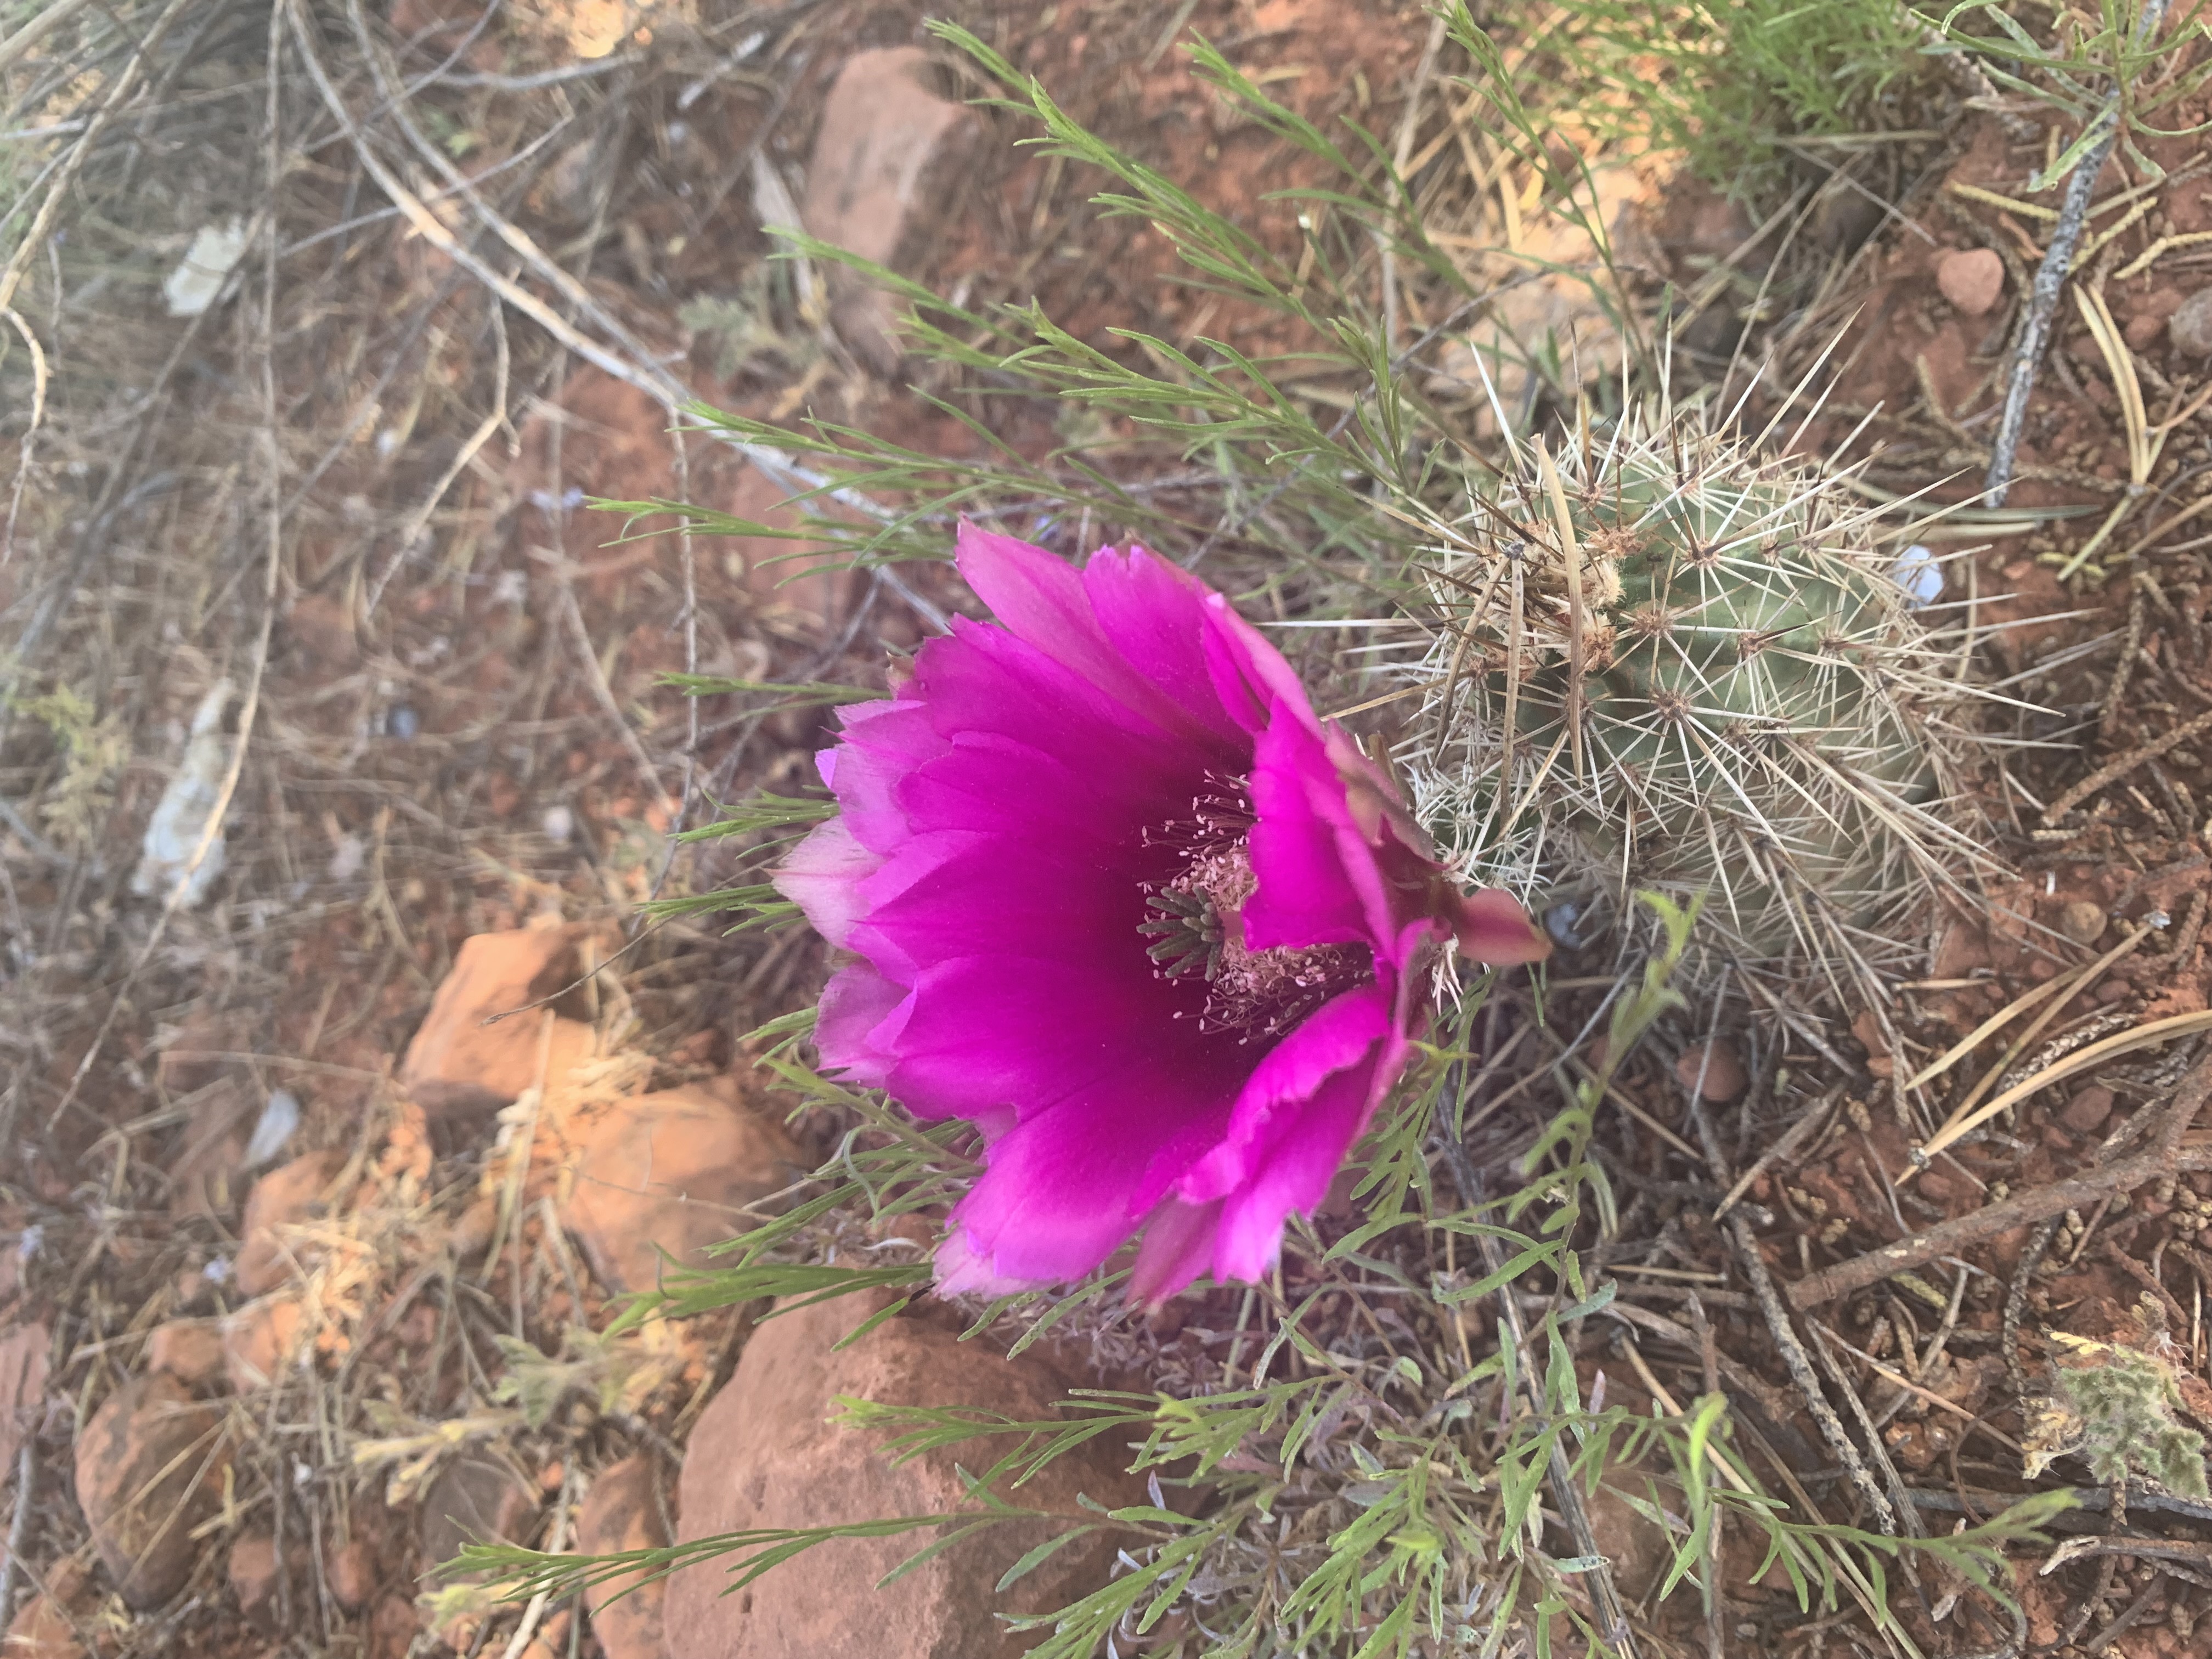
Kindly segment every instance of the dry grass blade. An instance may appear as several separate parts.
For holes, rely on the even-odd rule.
[[[2043,989],[2052,992],[2048,1006],[2008,1047],[2006,1053],[1988,1069],[1936,1132],[1911,1151],[1911,1165],[1899,1179],[1908,1179],[1939,1154],[1988,1121],[2019,1095],[2014,1091],[1977,1111],[1977,1103],[1998,1083],[2073,996],[2091,988],[2111,967],[2136,949],[2154,929],[2147,922],[2136,927],[2123,941],[2099,958],[2080,969],[2049,981]],[[2016,1000],[2002,1016],[2006,1018],[2032,1005],[2037,993]],[[1910,1088],[1945,1068],[1948,1060],[1940,1061]],[[1986,1021],[1971,1040],[1978,1042],[1990,1024]]]

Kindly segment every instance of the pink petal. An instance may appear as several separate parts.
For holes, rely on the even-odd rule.
[[[1144,673],[1101,627],[1085,578],[1060,559],[1027,543],[981,531],[963,520],[958,531],[957,564],[963,575],[1010,634],[1081,677],[1097,690],[1164,731],[1188,738],[1200,736],[1206,722]],[[1109,590],[1127,574],[1109,563],[1094,586]]]
[[[1285,1219],[1291,1212],[1310,1213],[1325,1197],[1328,1186],[1389,1084],[1370,1062],[1334,1074],[1296,1112],[1282,1115],[1260,1163],[1245,1181],[1224,1198],[1212,1266],[1217,1279],[1255,1282],[1266,1276],[1279,1256]]]
[[[1243,910],[1246,944],[1255,949],[1334,943],[1380,943],[1394,936],[1389,896],[1373,853],[1353,818],[1342,780],[1322,737],[1278,703],[1276,716],[1258,738],[1249,787],[1255,820],[1248,845],[1258,887]]]
[[[772,874],[772,884],[779,893],[798,905],[818,933],[831,945],[843,949],[853,929],[867,910],[860,884],[882,866],[882,859],[856,841],[842,817],[822,822],[788,854]]]
[[[1082,571],[1085,590],[1105,636],[1137,673],[1163,692],[1185,719],[1220,747],[1225,762],[1241,769],[1241,757],[1249,745],[1249,732],[1222,704],[1208,661],[1205,637],[1214,626],[1212,592],[1197,579],[1141,547],[1133,546],[1125,556],[1106,548],[1093,556]]]
[[[910,994],[864,962],[851,962],[835,973],[824,987],[817,1016],[815,1041],[824,1069],[841,1073],[866,1087],[881,1087],[897,1058],[897,1041],[911,1007]]]
[[[1339,1074],[1358,1068],[1368,1076],[1378,1048],[1394,1035],[1391,993],[1382,986],[1369,986],[1339,995],[1297,1026],[1254,1070],[1237,1097],[1224,1137],[1202,1158],[1194,1162],[1176,1183],[1176,1194],[1191,1202],[1220,1199],[1247,1182],[1285,1120],[1296,1117]]]
[[[1127,1287],[1128,1301],[1143,1309],[1155,1309],[1188,1285],[1205,1267],[1213,1253],[1221,1206],[1218,1202],[1192,1205],[1170,1198],[1155,1209],[1142,1240]]]
[[[1162,805],[1188,798],[1189,781],[1216,767],[1216,750],[1173,734],[1036,647],[1007,632],[956,617],[951,635],[929,641],[915,658],[916,680],[935,730],[949,738],[991,733],[1064,760],[1091,778],[1103,799]]]
[[[903,1036],[902,1060],[892,1079],[892,1090],[911,1109],[930,1115],[960,1115],[1011,1103],[1027,1120],[1128,1065],[1135,1054],[1167,1052],[1192,1060],[1224,1050],[1232,1059],[1239,1084],[1252,1061],[1229,1036],[1201,1033],[1195,1019],[1179,1019],[1194,994],[1177,983],[1075,954],[1061,961],[991,953],[938,962],[915,980],[916,1004]]]
[[[1018,839],[962,830],[919,835],[861,885],[871,914],[851,934],[853,945],[905,981],[939,961],[994,955],[1074,960],[1092,972],[1120,974],[1150,986],[1152,977],[1139,929],[1146,916],[1139,870],[1104,860],[1089,869],[1054,857],[1058,849]]]
[[[994,1297],[1041,1287],[1046,1282],[1005,1277],[995,1273],[988,1257],[977,1252],[966,1229],[956,1225],[936,1249],[933,1262],[935,1290],[941,1297],[970,1295]]]
[[[1486,888],[1462,896],[1451,922],[1460,950],[1478,963],[1498,966],[1537,963],[1548,958],[1553,942],[1518,901],[1504,890]]]
[[[834,767],[825,770],[853,838],[875,851],[887,854],[896,849],[908,834],[908,815],[896,799],[900,783],[918,767],[950,752],[952,745],[933,728],[927,711],[916,703],[887,701],[846,707],[839,711],[846,735],[839,749],[823,752],[836,757]]]
[[[1078,1278],[1097,1267],[1127,1237],[1144,1212],[1135,1198],[1155,1153],[1182,1125],[1208,1119],[1220,1133],[1247,1065],[1231,1044],[1182,1049],[1156,1042],[1121,1045],[1120,1066],[1018,1123],[990,1148],[986,1171],[953,1212],[999,1275],[1057,1280]]]
[[[1204,643],[1208,673],[1216,695],[1232,718],[1249,733],[1256,733],[1283,713],[1318,734],[1322,726],[1295,671],[1261,632],[1238,615],[1224,595],[1209,591],[1206,597],[1208,627]]]

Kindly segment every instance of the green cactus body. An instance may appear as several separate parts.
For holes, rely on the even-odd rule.
[[[1555,489],[1536,456],[1473,506],[1462,541],[1438,551],[1430,590],[1442,621],[1417,672],[1427,692],[1420,720],[1398,750],[1424,818],[1468,877],[1618,904],[1635,888],[1683,898],[1702,892],[1735,955],[1765,959],[1799,948],[1829,954],[1839,937],[1878,927],[1972,847],[1948,823],[1950,732],[1942,721],[1961,700],[1936,633],[1913,613],[1865,514],[1839,504],[1833,483],[1794,467],[1754,460],[1739,442],[1706,434],[1690,418],[1630,413],[1601,441],[1562,456]]]

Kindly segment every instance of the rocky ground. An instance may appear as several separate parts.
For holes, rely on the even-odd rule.
[[[1082,1355],[987,1356],[949,1309],[908,1315],[831,1352],[871,1309],[844,1301],[759,1323],[757,1308],[605,1334],[618,1299],[737,1230],[833,1149],[825,1131],[791,1131],[742,1034],[806,998],[820,964],[804,938],[720,939],[707,920],[639,929],[638,901],[712,886],[729,868],[713,842],[671,866],[665,833],[808,763],[819,712],[703,700],[696,733],[664,672],[874,682],[884,649],[919,641],[925,615],[764,538],[624,542],[585,497],[679,498],[781,525],[784,490],[729,448],[670,437],[666,404],[631,375],[540,352],[493,339],[492,313],[434,242],[388,224],[354,234],[298,326],[321,346],[285,357],[296,480],[262,706],[211,898],[178,914],[111,1024],[88,991],[144,941],[150,910],[118,896],[130,860],[12,846],[17,986],[53,993],[18,1060],[30,1094],[0,1197],[0,1468],[13,1469],[9,1658],[500,1652],[515,1659],[863,1652],[963,1658],[1019,1650],[975,1595],[1045,1534],[1012,1526],[936,1557],[881,1602],[858,1594],[916,1547],[886,1538],[807,1557],[726,1598],[720,1565],[527,1608],[434,1575],[470,1539],[603,1553],[750,1528],[930,1512],[963,1490],[951,1453],[885,1465],[825,1423],[838,1397],[990,1406],[1035,1419],[1073,1383],[1102,1380]],[[1074,328],[1243,329],[1153,281],[1173,258],[1164,240],[1098,214],[1065,169],[1018,154],[904,9],[806,5],[668,19],[659,60],[649,6],[563,4],[493,28],[467,3],[396,0],[378,32],[408,70],[518,78],[638,59],[623,94],[556,118],[557,143],[504,210],[588,271],[591,289],[700,399],[763,417],[807,409],[960,454],[974,440],[909,392],[878,291],[817,270],[811,312],[769,286],[763,223],[787,222],[982,302],[1037,292]],[[1410,6],[1255,7],[1238,1],[1077,21],[979,6],[966,18],[1100,124],[1279,236],[1288,212],[1250,201],[1282,147],[1224,123],[1164,47],[1179,23],[1200,26],[1259,72],[1279,67],[1316,115],[1400,97],[1425,27]],[[116,846],[135,848],[210,683],[242,668],[219,618],[131,694],[149,738],[96,810]],[[454,119],[481,119],[468,171],[490,180],[537,136],[487,92],[463,91]],[[1104,1447],[1059,1468],[1033,1497],[1072,1512],[1077,1491],[1142,1500]],[[1065,1550],[1024,1583],[1024,1606],[1054,1607],[1110,1566],[1103,1547]],[[913,1261],[932,1243],[918,1231],[851,1241],[881,1261]],[[300,240],[347,218],[337,192],[291,229]],[[181,407],[227,416],[221,385]]]
[[[734,537],[623,541],[585,497],[684,499],[788,526],[781,489],[736,453],[700,438],[671,441],[664,397],[636,377],[512,340],[453,258],[420,228],[389,222],[317,246],[332,258],[293,319],[283,386],[295,497],[258,724],[242,771],[228,871],[149,946],[152,908],[124,890],[185,726],[211,684],[241,676],[251,636],[213,593],[233,573],[212,553],[185,593],[150,550],[115,555],[125,599],[104,623],[134,668],[114,684],[137,738],[94,830],[61,848],[8,840],[12,1162],[0,1179],[0,1464],[10,1486],[10,1659],[498,1652],[507,1659],[982,1659],[1020,1644],[972,1595],[1042,1536],[1008,1526],[860,1595],[913,1548],[896,1538],[845,1541],[721,1595],[720,1567],[580,1601],[495,1604],[479,1587],[427,1577],[471,1537],[605,1553],[705,1535],[929,1512],[961,1490],[948,1452],[890,1465],[825,1421],[840,1396],[1044,1413],[1069,1384],[1150,1384],[1060,1351],[1010,1361],[957,1341],[957,1311],[934,1305],[835,1346],[884,1304],[756,1309],[608,1330],[617,1300],[744,1224],[835,1144],[755,1066],[762,1021],[805,1001],[820,969],[796,937],[723,939],[707,918],[641,930],[636,907],[653,894],[699,891],[728,875],[709,842],[670,865],[665,834],[759,784],[788,784],[807,763],[819,710],[708,698],[694,707],[658,684],[689,671],[877,684],[884,650],[963,598],[933,575],[901,591],[813,567],[807,544]],[[2010,1128],[1902,1179],[1911,1136],[1893,1104],[1908,1078],[2033,988],[2078,973],[2034,1042],[1972,1063],[2007,1079],[2143,1022],[2203,1010],[2212,742],[2195,507],[2207,461],[2202,165],[2182,145],[2142,212],[2091,252],[2135,386],[2081,315],[2066,315],[2031,420],[2016,506],[2083,514],[1990,533],[1954,571],[2035,706],[1989,803],[2020,877],[1931,927],[1931,966],[1887,1022],[1792,1027],[1778,1051],[1820,1104],[1801,1130],[1736,1121],[1788,1281],[1945,1222],[1991,1224],[1947,1248],[1969,1267],[1925,1308],[1893,1283],[1835,1299],[1899,1468],[1945,1481],[1969,1504],[2020,1487],[2006,1308],[2092,1339],[2119,1336],[2148,1293],[2202,1377],[2212,1176],[2172,1167],[2043,1220],[2013,1222],[2000,1206],[2082,1178],[2128,1152],[2125,1132],[2173,1091],[2172,1053],[2106,1066],[2026,1102]],[[763,418],[809,410],[949,456],[979,441],[908,389],[881,295],[805,264],[769,268],[763,227],[793,216],[823,238],[978,303],[1037,295],[1079,337],[1112,346],[1116,325],[1280,345],[1215,298],[1164,284],[1165,239],[1100,212],[1075,168],[1012,148],[901,7],[821,5],[654,19],[615,3],[536,9],[526,27],[483,27],[465,0],[396,0],[378,36],[409,73],[574,78],[552,143],[485,88],[454,83],[446,141],[533,240],[581,271],[585,295],[699,398]],[[1893,177],[1825,188],[1789,240],[1645,167],[1601,168],[1605,209],[1654,303],[1672,282],[1686,358],[1726,385],[1747,358],[1774,364],[1763,396],[1842,333],[1819,450],[1872,412],[1875,487],[1971,494],[2043,222],[2014,194],[2045,142],[1992,113],[1965,116]],[[1419,9],[1387,0],[1205,0],[1109,9],[975,5],[960,13],[1072,108],[1208,200],[1276,240],[1297,235],[1291,209],[1258,198],[1294,173],[1275,136],[1234,121],[1163,49],[1197,27],[1316,120],[1354,112],[1387,131],[1423,53]],[[1671,1319],[1693,1285],[1716,1350],[1818,1461],[1762,1316],[1668,1142],[1622,1119],[1607,1145],[1623,1168],[1650,1175],[1637,1255],[1614,1263]],[[2079,1565],[2024,1583],[2036,1642],[2056,1642],[2086,1603],[2110,1626],[2103,1651],[2203,1651],[2197,1581]],[[1759,1091],[1735,1046],[1656,1084],[1623,1079],[1659,1118],[1701,1086],[1717,1109]],[[1500,300],[1482,325],[1508,331],[1595,326],[1570,285],[1528,285]],[[1103,1544],[1063,1550],[1022,1583],[1042,1609],[1110,1567]],[[358,179],[307,174],[301,242],[351,222]],[[1203,1299],[1146,1336],[1199,1364],[1231,1318]],[[1036,1507],[1127,1483],[1103,1445],[1055,1468]],[[244,394],[205,364],[175,407],[216,428]],[[1023,405],[999,435],[1033,451],[1062,434],[1063,411]],[[1650,1588],[1650,1540],[1612,1513],[1624,1581]],[[1426,366],[1424,385],[1474,404],[1468,346]],[[840,1248],[911,1261],[923,1229],[854,1234]],[[1532,222],[1534,257],[1589,257],[1575,232]],[[1779,1584],[1744,1585],[1739,1608],[1787,1621]],[[2089,531],[2128,492],[2143,503],[2100,551]],[[2172,1539],[2200,1545],[2212,1512],[2166,1512]],[[2124,407],[2166,424],[2147,465]],[[2087,800],[2045,813],[2077,781],[2119,766]],[[591,66],[622,67],[624,96],[597,100]],[[8,753],[9,790],[52,766]]]

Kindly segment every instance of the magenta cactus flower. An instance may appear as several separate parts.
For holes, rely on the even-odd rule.
[[[1310,1212],[1402,1070],[1425,1021],[1427,971],[1444,948],[1494,965],[1540,960],[1550,946],[1518,902],[1496,889],[1463,895],[1433,857],[1389,779],[1338,726],[1321,720],[1283,657],[1216,592],[1142,548],[1097,553],[1080,573],[1042,549],[962,525],[957,565],[1001,627],[956,618],[951,634],[924,645],[891,698],[841,709],[842,736],[817,762],[841,808],[783,861],[775,884],[848,958],[823,993],[816,1037],[823,1067],[887,1092],[919,1116],[971,1119],[985,1140],[987,1170],[957,1207],[936,1263],[940,1290],[1000,1291],[1079,1278],[1142,1229],[1131,1295],[1156,1304],[1209,1267],[1218,1280],[1257,1280],[1276,1261],[1287,1215]]]

